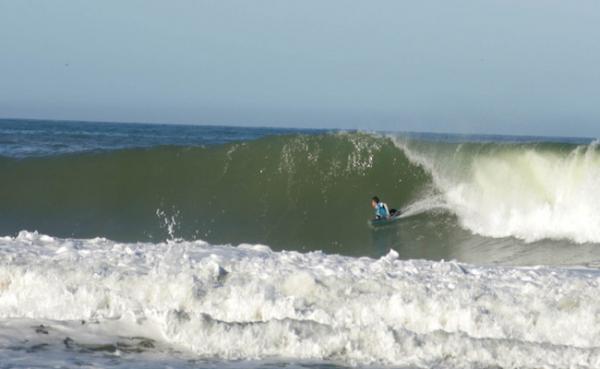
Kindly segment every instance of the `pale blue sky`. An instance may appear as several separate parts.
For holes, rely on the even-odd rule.
[[[0,117],[14,117],[179,123],[353,128],[447,132],[589,136],[600,137],[600,0],[354,1],[301,0],[245,1],[57,0],[50,1],[0,0]]]

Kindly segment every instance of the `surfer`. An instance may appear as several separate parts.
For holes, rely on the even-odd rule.
[[[378,198],[378,196],[374,196],[372,199],[371,204],[372,206],[375,210],[375,219],[386,219],[390,217],[390,212],[387,205]]]
[[[386,203],[382,202],[376,195],[371,200],[371,204],[375,211],[375,216],[374,221],[385,220],[390,220],[397,219],[397,216],[401,214],[398,210],[394,209],[389,209]]]

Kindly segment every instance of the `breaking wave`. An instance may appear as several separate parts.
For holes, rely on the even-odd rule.
[[[489,244],[491,239],[519,239],[523,244],[546,240],[556,240],[569,244],[600,243],[600,151],[597,144],[477,142],[456,143],[360,133],[330,133],[309,135],[270,136],[256,140],[205,147],[171,146],[28,158],[0,157],[0,209],[0,234],[15,234],[24,228],[60,237],[90,238],[99,236],[126,242],[154,242],[167,239],[205,239],[212,243],[265,243],[279,250],[321,250],[331,253],[378,256],[395,247],[403,258],[455,258],[457,253],[447,246]],[[384,198],[390,206],[403,209],[406,220],[393,231],[375,232],[366,225],[370,215],[369,199],[375,193]]]
[[[515,237],[530,242],[546,239],[564,239],[579,243],[600,243],[600,195],[597,190],[600,186],[600,152],[597,141],[587,145],[469,143],[453,145],[440,143],[434,144],[396,139],[395,141],[411,160],[425,168],[431,174],[436,186],[442,194],[446,206],[457,215],[461,225],[473,232],[487,237]]]

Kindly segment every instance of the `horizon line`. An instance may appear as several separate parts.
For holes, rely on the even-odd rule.
[[[536,139],[549,139],[553,141],[560,139],[582,140],[597,141],[600,137],[576,136],[543,135],[527,134],[477,133],[456,132],[442,131],[411,131],[376,129],[344,128],[327,127],[319,128],[309,127],[285,126],[255,125],[246,125],[229,123],[225,124],[197,123],[167,122],[117,121],[119,120],[95,120],[44,118],[10,117],[0,117],[0,122],[9,120],[18,121],[53,122],[78,123],[117,124],[147,125],[170,126],[186,126],[209,127],[236,128],[280,130],[297,131],[323,131],[379,133],[386,134],[396,133],[410,135],[421,135],[425,134],[441,136],[496,138],[503,137],[527,138]]]

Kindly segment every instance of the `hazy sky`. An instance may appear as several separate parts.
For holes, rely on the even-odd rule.
[[[51,1],[0,0],[0,117],[15,117],[180,123],[352,128],[455,132],[587,136],[600,137],[600,1],[590,0],[356,1],[298,0],[248,1],[55,0]]]

